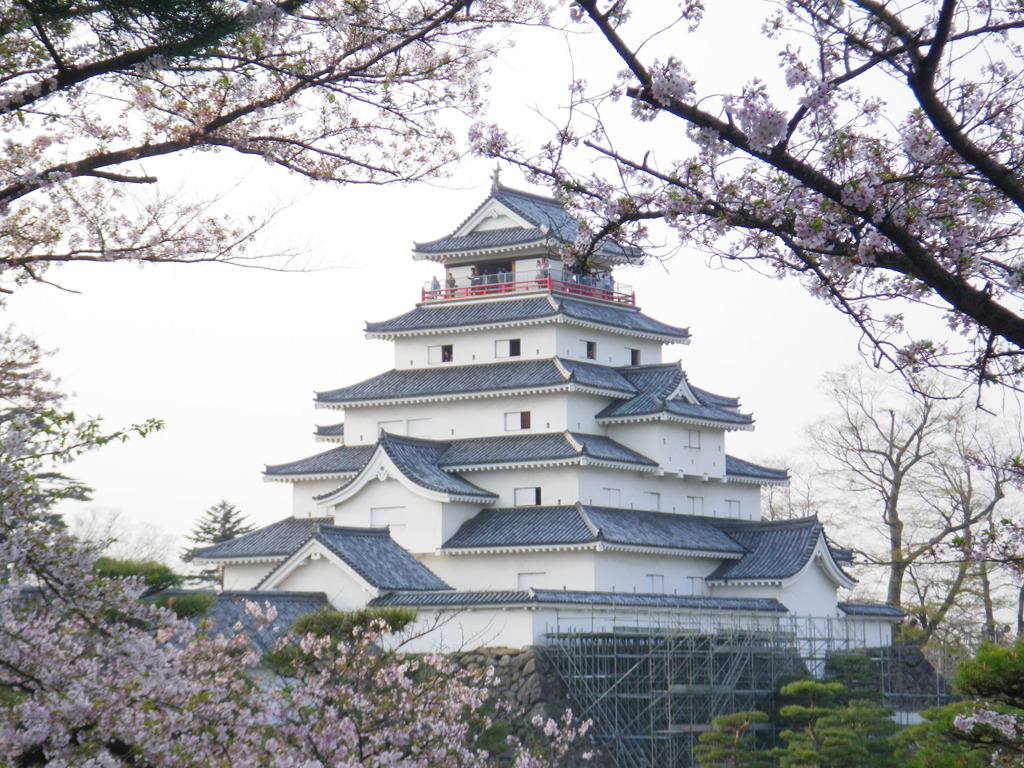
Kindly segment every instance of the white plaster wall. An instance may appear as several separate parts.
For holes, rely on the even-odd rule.
[[[782,589],[779,598],[793,613],[815,616],[835,616],[839,614],[837,606],[837,587],[814,558],[791,582]]]
[[[404,507],[404,524],[389,525],[391,536],[399,545],[413,553],[432,551],[442,544],[441,531],[441,502],[431,500],[411,490],[394,478],[381,481],[374,477],[355,496],[342,503],[324,508],[327,513],[334,514],[336,525],[358,527],[371,527],[371,510],[376,507]]]
[[[557,325],[556,354],[561,357],[612,366],[627,366],[631,364],[629,349],[640,349],[640,363],[644,365],[662,363],[662,343],[638,338],[621,333],[587,328],[567,324]],[[584,341],[596,342],[596,358],[591,360],[586,357]]]
[[[607,436],[658,462],[668,472],[699,476],[706,474],[712,478],[722,478],[725,473],[725,430],[691,426],[674,422],[644,422],[607,425]],[[688,447],[689,436],[687,430],[696,430],[700,432],[700,449]]]
[[[277,565],[273,563],[239,563],[237,564],[229,564],[224,567],[223,590],[243,590],[252,589]]]
[[[508,507],[515,506],[514,489],[519,488],[541,487],[541,506],[574,505],[579,499],[579,489],[578,480],[580,468],[573,466],[536,469],[522,469],[467,471],[462,474],[468,481],[499,495],[496,507]]]
[[[595,585],[596,591],[604,591],[690,595],[702,595],[701,582],[721,561],[711,559],[653,554],[606,551],[597,554]],[[664,587],[660,589],[653,587],[649,575],[663,576]]]
[[[292,509],[292,516],[298,518],[321,517],[329,515],[328,511],[318,505],[314,497],[337,489],[347,481],[341,477],[328,480],[314,480],[294,481],[292,491],[293,504]]]
[[[791,613],[802,616],[838,616],[837,601],[837,587],[813,560],[792,581],[784,587],[761,585],[753,586],[731,585],[709,587],[709,595],[716,597],[774,598],[783,604]]]
[[[549,359],[556,356],[555,323],[532,326],[430,334],[421,336],[400,338],[395,340],[395,369],[428,368],[469,365],[532,359]],[[516,338],[521,340],[521,353],[519,357],[497,357],[495,340]],[[429,363],[428,347],[450,344],[454,348],[451,362]]]
[[[333,607],[342,611],[363,608],[375,595],[364,588],[362,584],[325,557],[315,560],[308,559],[292,571],[275,589],[290,591],[324,592]]]
[[[346,445],[364,445],[376,443],[378,433],[378,424],[387,421],[400,421],[404,424],[411,419],[431,418],[431,439],[440,440],[551,432],[560,432],[566,430],[567,401],[578,393],[563,393],[488,397],[403,405],[383,405],[345,409]],[[517,411],[531,411],[531,427],[526,430],[505,430],[505,414]],[[389,431],[401,434],[406,433],[393,427]]]
[[[858,627],[857,631],[863,633],[865,648],[885,647],[892,644],[894,622],[877,620],[865,617],[848,617],[841,613],[845,623]]]
[[[568,430],[589,434],[606,435],[605,426],[597,424],[596,415],[612,402],[612,398],[581,393],[577,393],[574,397],[568,399],[566,406],[566,422]]]
[[[626,509],[653,510],[652,498],[644,493],[660,493],[660,511],[679,514],[694,514],[694,506],[704,511],[695,513],[713,517],[729,517],[728,500],[739,501],[739,519],[757,519],[760,514],[760,488],[755,485],[722,483],[714,480],[708,482],[692,477],[681,478],[673,475],[660,476],[653,473],[642,473],[633,471],[589,467],[579,469],[579,499],[582,503],[600,506],[618,506]],[[608,499],[614,496],[608,489],[618,490],[620,504],[616,505]],[[694,503],[691,498],[701,500]]]
[[[519,573],[544,574],[534,578],[533,588],[542,589],[595,590],[595,552],[588,550],[581,551],[539,552],[525,552],[467,555],[444,555],[428,554],[418,557],[422,562],[454,588],[461,590],[519,590]]]

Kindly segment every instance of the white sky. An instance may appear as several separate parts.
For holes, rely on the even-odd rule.
[[[363,322],[382,320],[410,310],[434,267],[410,260],[411,243],[437,238],[452,231],[487,195],[492,163],[468,159],[447,182],[432,186],[373,188],[316,187],[240,158],[203,153],[162,169],[179,177],[186,190],[207,190],[217,178],[238,183],[237,205],[260,205],[281,195],[300,198],[284,215],[275,234],[278,242],[310,250],[312,263],[339,263],[338,268],[300,273],[267,272],[220,265],[79,265],[50,275],[80,294],[65,293],[46,286],[29,286],[9,299],[4,318],[57,351],[51,362],[80,414],[101,415],[113,426],[155,417],[168,422],[163,433],[104,448],[67,469],[96,488],[94,501],[83,506],[120,509],[131,520],[185,533],[204,509],[226,498],[262,525],[290,515],[290,486],[262,482],[262,465],[293,460],[332,447],[312,440],[313,424],[338,421],[338,412],[313,410],[312,392],[351,384],[392,367],[391,344],[363,339]],[[781,457],[801,443],[803,426],[823,412],[818,383],[824,372],[859,361],[857,335],[845,320],[790,281],[771,280],[743,271],[709,270],[700,254],[681,253],[665,264],[621,271],[619,280],[635,285],[639,306],[658,320],[692,328],[690,347],[669,347],[666,359],[681,358],[694,384],[727,395],[737,395],[758,420],[754,434],[734,433],[727,450],[745,458]],[[536,143],[547,137],[539,112],[551,116],[565,91],[560,73],[570,70],[559,35],[533,35],[500,61],[493,91],[494,118]],[[706,57],[708,79],[744,71],[756,57],[764,57],[764,71],[775,65],[746,10],[762,4],[736,1],[716,4],[700,43],[716,55]],[[576,56],[575,68],[599,78],[601,69],[612,71],[586,50]],[[513,171],[504,171],[503,183],[525,189]],[[68,503],[64,511],[73,514],[82,506]]]

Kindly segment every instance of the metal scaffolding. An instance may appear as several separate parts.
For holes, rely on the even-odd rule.
[[[883,695],[896,692],[902,698],[886,702],[903,707],[912,701],[916,710],[939,702],[946,690],[937,684],[933,696],[917,692],[906,680],[895,680],[906,667],[890,647],[870,650],[861,625],[837,619],[800,617],[726,616],[719,614],[664,615],[648,614],[625,617],[619,614],[610,627],[608,617],[560,616],[548,634],[547,656],[582,716],[594,720],[594,738],[603,753],[619,768],[688,768],[693,765],[692,750],[700,734],[711,729],[711,721],[720,715],[749,710],[771,710],[776,682],[784,676],[823,676],[830,654],[871,653],[874,666],[880,666]]]

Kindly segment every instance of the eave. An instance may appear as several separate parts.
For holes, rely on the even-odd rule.
[[[726,553],[703,550],[695,550],[666,547],[621,544],[604,541],[591,541],[591,542],[556,544],[510,545],[461,548],[439,548],[435,554],[449,556],[511,554],[565,551],[620,552],[699,558],[720,560],[725,559],[740,559],[743,555],[739,553]]]
[[[630,395],[621,391],[582,386],[571,382],[544,387],[535,387],[510,390],[491,390],[475,392],[448,394],[443,393],[413,397],[402,397],[367,400],[353,400],[335,403],[314,401],[316,409],[341,410],[348,408],[372,407],[383,405],[401,405],[504,397],[571,392],[589,394],[617,399],[628,399]]]
[[[657,421],[669,421],[694,426],[699,426],[724,429],[726,431],[754,431],[754,424],[737,424],[729,422],[681,416],[662,412],[655,413],[610,417],[597,417],[597,422],[601,424],[614,424],[637,423]]]

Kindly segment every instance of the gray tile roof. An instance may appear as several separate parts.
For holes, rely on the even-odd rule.
[[[623,545],[705,552],[727,557],[736,557],[746,554],[746,548],[717,529],[707,517],[600,507],[576,504],[572,506],[503,508],[484,510],[468,521],[443,545],[444,550],[566,545],[604,542]]]
[[[438,492],[489,499],[496,498],[496,494],[478,487],[455,474],[444,471],[438,465],[442,456],[449,447],[450,443],[392,435],[384,432],[380,438],[378,443],[404,475],[422,487]]]
[[[789,520],[765,521],[744,521],[712,519],[713,524],[722,532],[745,547],[748,553],[738,560],[724,562],[709,576],[707,580],[771,580],[787,578],[796,574],[807,564],[823,531],[820,522],[814,516]]]
[[[271,476],[333,475],[356,473],[368,462],[375,446],[368,446],[340,446],[318,454],[291,462],[275,465],[266,465],[265,474]]]
[[[519,435],[453,440],[441,458],[440,467],[464,467],[510,463],[565,460],[586,457],[601,461],[637,464],[654,467],[657,463],[605,436],[571,432]]]
[[[376,606],[447,607],[451,608],[496,605],[563,605],[605,607],[643,607],[675,609],[785,613],[789,610],[776,600],[763,598],[720,598],[650,594],[531,589],[520,591],[464,591],[416,593],[394,592],[377,598],[370,604]]]
[[[315,538],[352,568],[371,585],[380,590],[444,590],[452,589],[447,584],[392,539],[387,529],[342,527],[330,525],[321,525]]]
[[[197,618],[204,628],[228,635],[236,634],[235,626],[241,625],[237,631],[248,635],[255,646],[262,651],[272,650],[277,639],[288,633],[297,618],[330,606],[324,593],[314,592],[262,591],[257,590],[235,591],[226,591],[214,593],[216,601],[205,614]],[[245,602],[255,602],[262,607],[269,604],[277,610],[277,618],[269,625],[258,622],[246,611]],[[163,592],[160,596],[168,596],[176,593],[187,594],[186,589]]]
[[[317,393],[316,403],[329,405],[368,401],[395,400],[410,398],[511,390],[542,389],[565,385],[568,381],[632,395],[633,388],[614,368],[576,361],[557,359],[569,373],[568,377],[561,372],[555,359],[518,361],[464,366],[448,366],[425,369],[393,370],[347,387]]]
[[[345,424],[342,422],[337,424],[325,425],[317,425],[315,433],[318,437],[339,437],[344,435],[344,430]]]
[[[726,475],[748,477],[779,481],[784,481],[789,479],[788,471],[784,469],[776,469],[762,466],[730,455],[726,455]]]
[[[469,327],[531,321],[562,316],[590,323],[676,340],[689,339],[688,329],[671,326],[655,320],[633,308],[603,303],[594,303],[554,295],[507,300],[454,304],[424,305],[390,320],[366,324],[367,334],[386,336],[390,334],[447,328]]]
[[[655,462],[607,437],[572,432],[516,435],[435,442],[442,447],[436,465],[441,470],[450,471],[454,468],[466,468],[478,465],[513,464],[577,459],[582,458],[655,467]],[[328,476],[357,473],[369,460],[376,446],[343,446],[294,462],[266,467],[266,475],[273,477],[286,477],[318,475]],[[420,461],[431,459],[425,454],[421,454]]]
[[[838,608],[846,614],[856,616],[871,616],[889,618],[903,618],[907,614],[902,610],[887,604],[868,602],[838,602]]]
[[[477,211],[491,199],[495,199],[502,203],[533,225],[537,229],[499,229],[458,237],[453,234],[431,242],[415,244],[414,252],[426,254],[464,251],[505,246],[542,239],[547,236],[563,243],[572,243],[575,239],[578,223],[568,215],[558,202],[551,198],[508,188],[498,184],[491,191],[490,195],[473,213]],[[635,249],[627,249],[613,242],[607,241],[602,245],[600,252],[622,258],[638,258],[643,255]]]
[[[698,402],[694,403],[682,398],[672,396],[686,379],[685,374],[678,362],[652,365],[628,367],[618,369],[624,378],[628,380],[637,394],[629,400],[612,402],[596,415],[600,419],[609,419],[650,415],[666,413],[684,418],[746,427],[754,422],[750,414],[742,414],[732,410],[739,405],[736,399],[713,394],[695,387],[689,387]]]
[[[290,517],[225,542],[194,550],[194,555],[199,558],[219,559],[224,558],[277,558],[289,555],[315,534],[319,525],[333,523],[333,518],[311,518],[299,519]]]

